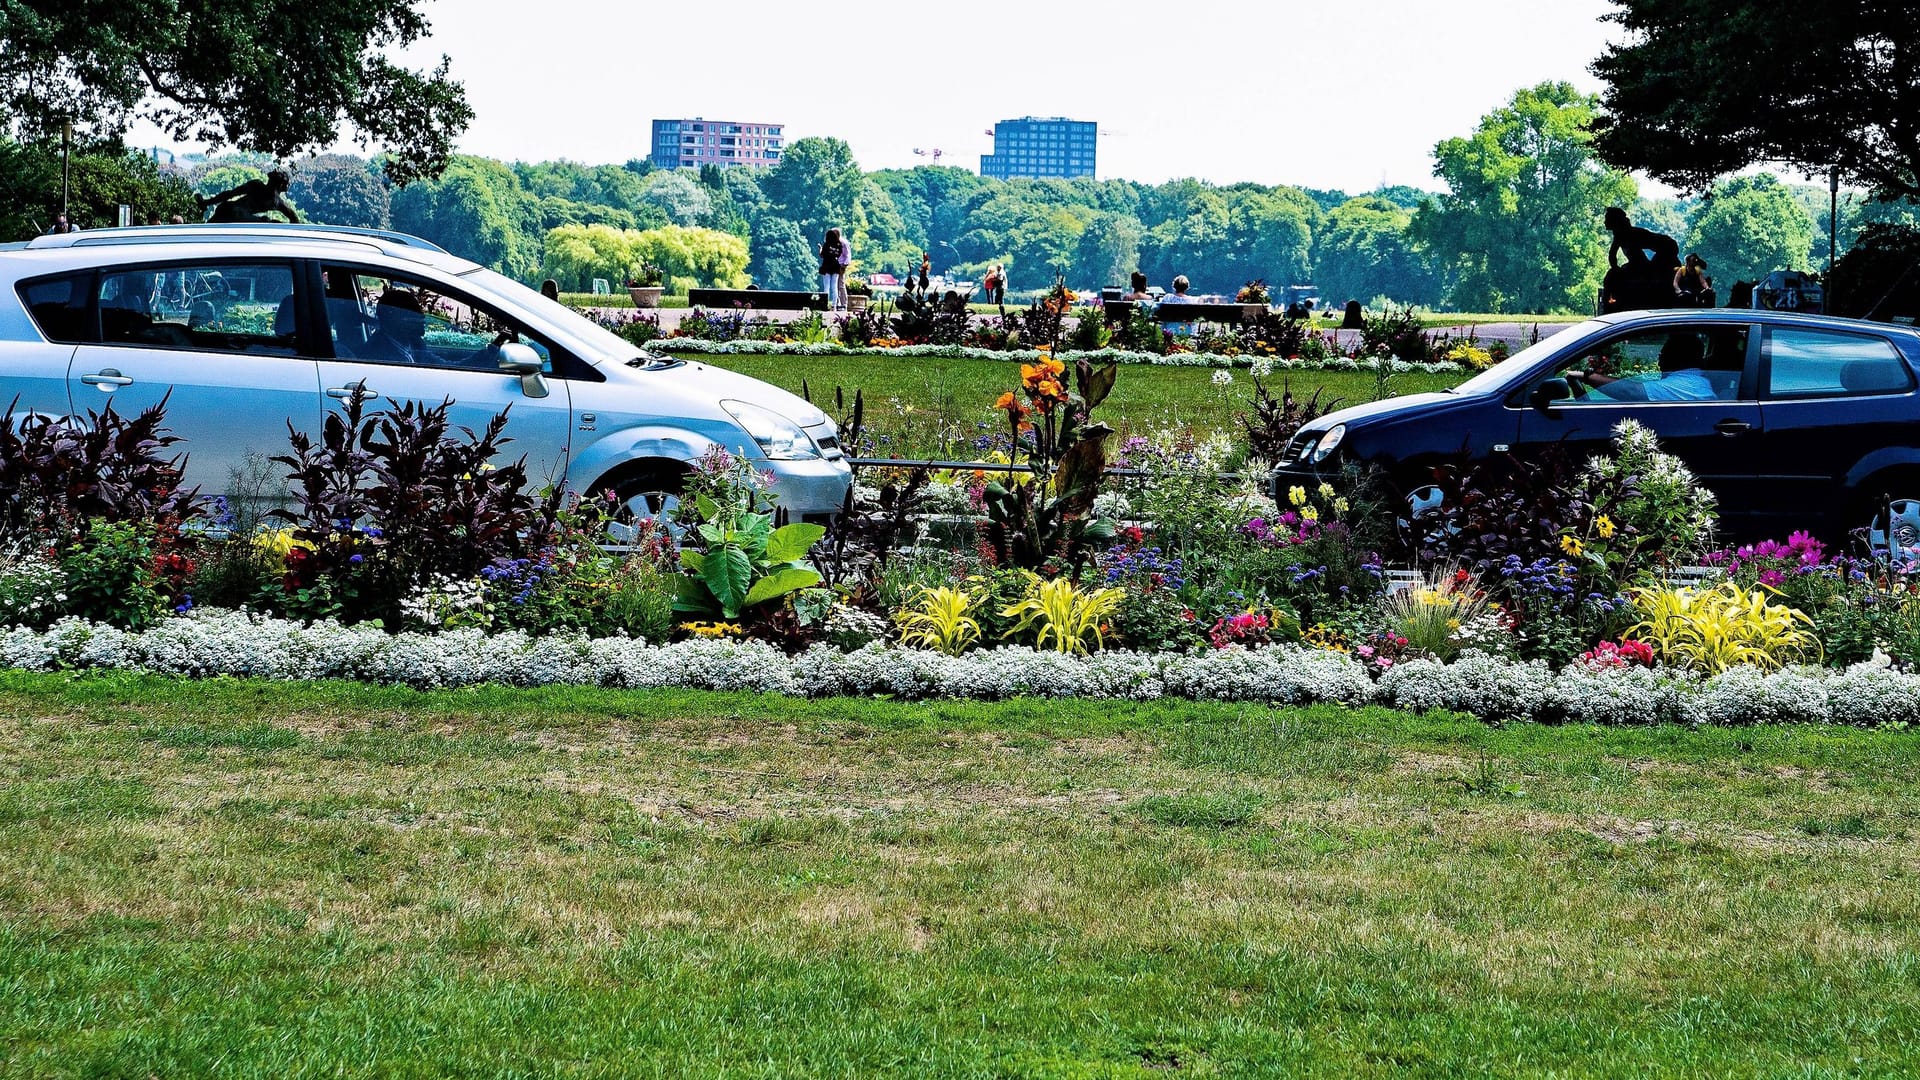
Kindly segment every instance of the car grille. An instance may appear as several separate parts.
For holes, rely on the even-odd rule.
[[[1320,432],[1300,431],[1294,436],[1287,446],[1282,457],[1282,463],[1289,463],[1298,461],[1304,458]]]

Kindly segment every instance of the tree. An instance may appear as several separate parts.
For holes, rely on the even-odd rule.
[[[1632,180],[1595,160],[1588,129],[1598,102],[1566,83],[1550,82],[1516,92],[1509,104],[1484,116],[1472,137],[1448,139],[1435,146],[1436,173],[1450,190],[1421,207],[1414,219],[1415,238],[1450,278],[1450,300],[1457,309],[1534,313],[1590,309],[1606,262],[1600,222],[1605,207],[1630,205],[1636,193]]]
[[[318,223],[388,229],[391,220],[389,193],[368,162],[350,155],[329,154],[316,156],[298,163],[293,171],[289,195],[304,217]]]
[[[1763,174],[1729,180],[1714,187],[1711,198],[1702,201],[1691,225],[1689,247],[1706,259],[1720,295],[1725,298],[1734,281],[1755,281],[1775,269],[1804,269],[1815,229],[1809,215],[1790,190],[1773,175]]]
[[[564,225],[548,231],[544,240],[544,255],[540,272],[543,277],[555,280],[564,291],[587,292],[596,277],[605,278],[618,287],[637,267],[632,240],[636,234],[604,225]]]
[[[1316,246],[1313,277],[1327,303],[1340,304],[1351,298],[1366,303],[1382,295],[1404,304],[1430,305],[1439,299],[1438,280],[1428,260],[1414,246],[1410,236],[1413,214],[1385,197],[1367,196],[1349,200],[1332,210]]]
[[[451,159],[453,141],[473,119],[462,86],[448,77],[446,57],[429,73],[394,65],[387,55],[425,39],[430,29],[417,0],[171,0],[134,4],[77,3],[55,0],[0,0],[0,113],[10,114],[30,142],[57,134],[66,120],[90,138],[117,140],[135,119],[148,119],[180,141],[199,141],[260,151],[282,158],[335,142],[344,121],[360,142],[386,146],[385,171],[398,184],[437,174]]]
[[[684,226],[696,225],[711,210],[712,200],[707,191],[695,180],[693,170],[662,170],[649,175],[641,198],[648,204],[659,209],[669,223]]]
[[[801,138],[786,148],[779,163],[765,171],[760,187],[778,215],[794,223],[802,235],[818,242],[828,228],[850,228],[864,178],[846,142],[830,138]]]
[[[394,228],[432,241],[457,255],[488,266],[524,282],[534,275],[541,261],[541,232],[533,203],[512,171],[499,162],[484,158],[457,156],[439,179],[413,184],[393,194],[392,215]]]
[[[741,288],[748,284],[749,252],[745,241],[732,234],[704,228],[669,225],[631,234],[632,253],[636,263],[650,263],[664,270],[669,289],[683,288],[689,284],[720,288]]]
[[[776,289],[809,290],[817,285],[816,275],[818,264],[813,249],[794,223],[769,213],[758,218],[753,225],[749,271],[753,280],[764,288]]]
[[[1794,6],[1790,12],[1771,4],[1728,4],[1717,0],[1612,0],[1618,9],[1609,16],[1627,31],[1626,42],[1609,47],[1591,68],[1606,84],[1596,146],[1602,157],[1619,168],[1645,171],[1663,182],[1691,190],[1704,189],[1716,178],[1764,161],[1784,163],[1818,175],[1834,170],[1888,198],[1920,196],[1920,7],[1881,0],[1838,0]]]
[[[162,168],[144,155],[124,153],[111,146],[84,149],[72,156],[68,205],[71,220],[87,229],[115,224],[119,204],[131,206],[136,222],[157,214],[163,221],[178,213],[191,219],[198,213],[193,190],[178,171]],[[61,161],[58,154],[39,146],[21,145],[0,135],[0,240],[24,239],[49,230],[61,209]]]

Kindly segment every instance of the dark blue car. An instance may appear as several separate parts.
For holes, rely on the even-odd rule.
[[[1903,550],[1920,546],[1920,333],[1911,327],[1764,311],[1698,309],[1617,314],[1574,325],[1448,391],[1398,397],[1338,411],[1312,421],[1291,440],[1277,473],[1282,486],[1330,476],[1348,464],[1377,464],[1416,510],[1429,498],[1432,466],[1560,443],[1577,461],[1606,450],[1613,425],[1630,416],[1648,427],[1718,495],[1723,532],[1730,538],[1757,538],[1805,528],[1834,541],[1864,527],[1877,550],[1892,540]]]

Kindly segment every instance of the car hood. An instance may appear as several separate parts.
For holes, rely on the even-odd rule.
[[[768,409],[784,416],[802,427],[812,428],[828,421],[823,411],[800,396],[761,380],[722,368],[696,362],[685,362],[655,369],[625,368],[620,372],[625,381],[655,388],[663,385],[682,395],[714,401],[737,400]]]
[[[1403,415],[1416,412],[1430,413],[1449,404],[1458,404],[1468,400],[1460,395],[1437,392],[1427,392],[1383,399],[1378,401],[1345,407],[1317,418],[1306,426],[1314,430],[1325,431],[1338,424],[1359,425],[1365,422],[1396,418]]]

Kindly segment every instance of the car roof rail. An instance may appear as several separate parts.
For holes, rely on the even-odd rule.
[[[100,229],[36,237],[25,245],[31,249],[203,242],[265,242],[282,241],[305,242],[382,243],[446,254],[446,249],[416,236],[392,230],[337,225],[260,223],[209,223]]]

